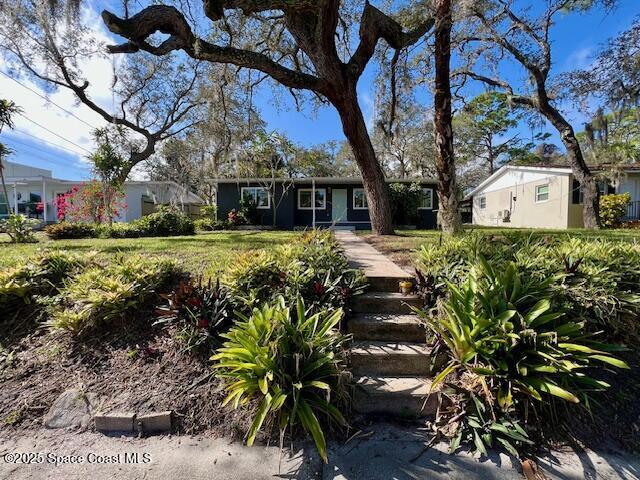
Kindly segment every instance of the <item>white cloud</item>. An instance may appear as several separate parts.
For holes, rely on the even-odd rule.
[[[580,48],[574,51],[566,58],[565,63],[565,70],[568,71],[582,69],[587,69],[591,65],[594,48],[590,46]]]

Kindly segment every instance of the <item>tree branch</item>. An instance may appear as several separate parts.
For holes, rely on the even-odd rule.
[[[318,0],[299,0],[295,1],[287,0],[204,0],[204,6],[205,14],[212,20],[217,21],[223,18],[225,9],[241,9],[244,15],[249,15],[266,11],[277,10],[296,10],[301,11],[318,9]]]
[[[502,80],[481,75],[469,70],[455,72],[454,76],[463,75],[484,83],[489,86],[503,90],[510,101],[516,104],[529,106],[535,108],[537,104],[534,98],[526,96],[515,94],[511,85],[507,82]]]
[[[405,32],[399,23],[367,2],[363,12],[359,31],[360,42],[355,52],[348,63],[349,70],[357,77],[361,75],[374,53],[379,40],[384,39],[392,48],[399,50],[414,44],[432,28],[435,22],[432,17],[426,20],[413,30]]]
[[[175,7],[156,5],[146,8],[128,19],[122,19],[107,11],[102,11],[102,18],[110,31],[129,40],[126,44],[108,47],[111,53],[130,53],[143,50],[158,56],[165,55],[174,50],[182,50],[195,59],[228,64],[258,70],[270,76],[287,87],[315,91],[323,93],[325,89],[325,82],[313,75],[293,70],[279,64],[263,54],[251,51],[229,47],[222,47],[197,38],[193,33],[184,16]],[[171,36],[157,47],[147,43],[147,38],[155,32],[160,32]],[[221,2],[227,5],[237,2]]]

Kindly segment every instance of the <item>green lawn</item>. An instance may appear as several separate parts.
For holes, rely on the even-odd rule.
[[[377,236],[365,231],[358,232],[368,242],[402,266],[411,267],[415,253],[421,246],[426,244],[437,243],[441,237],[441,232],[433,230],[398,230],[396,236]],[[582,229],[556,230],[530,229],[500,228],[494,227],[466,227],[464,233],[475,232],[492,234],[521,232],[522,233],[530,233],[537,236],[572,236],[584,238],[603,238],[634,242],[640,241],[640,230],[624,229],[595,231]]]
[[[174,259],[181,263],[187,271],[194,273],[202,272],[211,265],[215,265],[218,269],[223,269],[226,264],[234,259],[238,253],[249,250],[270,248],[287,243],[299,235],[299,232],[269,232],[235,231],[233,232],[218,232],[202,233],[194,236],[129,239],[88,239],[51,241],[43,234],[38,234],[39,243],[14,245],[7,242],[8,238],[0,234],[0,268],[10,266],[43,249],[62,249],[72,252],[85,253],[96,251],[99,256],[111,256],[119,254],[143,254]]]

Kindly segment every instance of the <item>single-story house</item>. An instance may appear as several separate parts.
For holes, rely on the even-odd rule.
[[[353,178],[319,177],[321,178],[282,178],[274,180],[266,178],[217,179],[217,202],[219,218],[226,219],[230,211],[241,209],[241,198],[250,199],[257,207],[259,225],[272,226],[282,229],[292,229],[310,227],[327,227],[371,230],[367,200],[363,187],[362,180]],[[425,179],[389,179],[386,183],[417,183],[421,185],[423,194],[421,204],[418,209],[416,227],[423,229],[436,229],[437,208],[436,181]]]
[[[583,228],[582,212],[583,208],[582,191],[570,168],[565,166],[512,166],[508,165],[501,168],[470,192],[464,199],[472,202],[472,221],[474,225],[531,228],[550,228],[554,229]],[[619,171],[619,180],[613,183],[599,182],[600,192],[604,194],[629,192],[632,200],[627,215],[627,220],[636,220],[640,218],[640,167],[630,166]],[[606,167],[592,167],[592,171],[596,173]]]
[[[5,180],[9,198],[5,199],[0,187],[0,218],[5,218],[11,213],[24,214],[30,217],[40,219],[47,223],[52,223],[58,220],[57,209],[55,200],[58,196],[69,192],[73,186],[82,184],[82,182],[54,178],[50,170],[43,169],[12,162],[3,161]],[[116,221],[129,221],[137,219],[153,211],[156,205],[167,204],[174,204],[186,211],[191,211],[193,206],[200,206],[205,203],[201,198],[174,182],[168,181],[127,181],[124,185],[124,190],[126,207]]]

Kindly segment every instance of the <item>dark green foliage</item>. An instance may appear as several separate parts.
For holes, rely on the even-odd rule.
[[[160,206],[157,211],[138,220],[136,222],[141,228],[145,232],[145,236],[172,236],[193,235],[195,232],[194,222],[185,214],[176,208],[167,206]]]
[[[96,228],[93,224],[79,223],[80,222],[75,223],[63,221],[59,223],[53,224],[46,226],[44,230],[49,237],[53,240],[91,238],[96,236]]]
[[[248,198],[242,198],[240,201],[240,208],[238,214],[240,220],[240,224],[257,225],[261,223],[259,218],[259,214],[256,203],[252,199]]]
[[[219,333],[231,324],[231,305],[226,290],[220,287],[219,283],[214,284],[210,281],[206,283],[201,279],[195,280],[191,278],[181,281],[172,293],[160,295],[166,300],[166,304],[155,311],[161,317],[155,324],[166,325],[176,325],[178,329],[177,339],[184,345],[183,350],[188,351],[210,348],[216,340]]]
[[[153,237],[182,236],[195,234],[195,223],[184,213],[174,207],[160,206],[158,211],[134,221],[123,223],[115,223],[111,225],[95,225],[83,223],[77,223],[63,222],[48,226],[45,230],[49,237],[54,240],[88,238],[130,238]]]
[[[417,225],[419,218],[419,208],[421,204],[422,196],[422,187],[416,183],[411,184],[401,183],[390,183],[388,188],[393,220],[394,225]]]
[[[312,314],[306,309],[303,300],[298,298],[295,310],[288,308],[283,297],[279,297],[271,304],[265,304],[261,309],[255,308],[250,316],[239,315],[239,320],[229,332],[221,335],[227,340],[212,358],[215,362],[214,367],[228,382],[226,404],[230,403],[236,408],[247,405],[253,401],[259,402],[252,425],[247,435],[247,444],[252,445],[257,434],[265,423],[275,422],[282,436],[287,429],[292,430],[300,427],[312,436],[322,458],[327,461],[326,439],[320,422],[344,426],[346,423],[338,407],[346,396],[344,349],[345,337],[341,335],[337,327],[343,314],[341,309]]]

